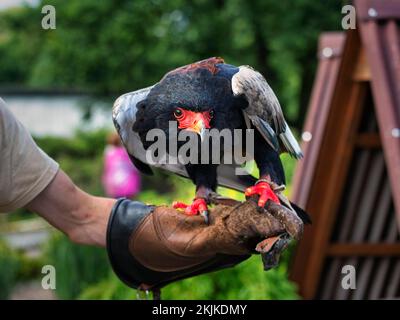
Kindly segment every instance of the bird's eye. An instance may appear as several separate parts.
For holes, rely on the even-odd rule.
[[[210,118],[213,118],[214,114],[214,110],[210,110],[209,113]]]
[[[179,108],[178,108],[174,110],[174,116],[177,118],[181,117],[183,114],[182,110]]]

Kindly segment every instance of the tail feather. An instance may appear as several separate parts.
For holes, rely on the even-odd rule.
[[[310,215],[304,210],[295,204],[291,202],[290,203],[292,207],[295,211],[301,220],[306,224],[312,224],[312,221]]]
[[[286,127],[284,132],[279,135],[279,137],[284,146],[291,156],[292,156],[297,159],[302,159],[303,155],[302,151],[296,139],[290,129],[288,125],[286,123]]]

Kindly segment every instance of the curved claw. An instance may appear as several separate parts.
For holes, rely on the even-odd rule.
[[[200,214],[204,219],[207,224],[209,223],[208,207],[205,199],[201,198],[198,198],[194,199],[191,205],[186,204],[181,202],[173,202],[172,206],[173,206],[174,209],[184,209],[184,213],[188,215],[195,215]]]
[[[209,222],[209,214],[208,210],[203,210],[205,211],[200,212],[200,214],[204,219],[205,222],[208,226]]]
[[[264,207],[267,201],[270,200],[278,204],[280,204],[280,202],[277,196],[271,188],[270,184],[266,182],[260,182],[255,185],[246,189],[245,192],[245,196],[248,197],[254,195],[259,195],[258,206],[260,207]]]

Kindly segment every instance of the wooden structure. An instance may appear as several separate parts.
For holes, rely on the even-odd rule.
[[[341,33],[328,33],[321,36],[318,49],[319,63],[306,122],[302,136],[305,158],[299,162],[294,180],[292,200],[307,210],[312,216],[313,226],[306,228],[305,234],[296,251],[291,270],[291,277],[299,286],[300,294],[307,299],[371,299],[400,298],[400,68],[400,0],[355,0],[357,19],[357,29]],[[342,269],[346,265],[354,265],[356,272],[356,290],[346,290],[341,287]]]

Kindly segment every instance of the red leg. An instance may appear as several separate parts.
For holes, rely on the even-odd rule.
[[[264,206],[268,200],[270,200],[280,204],[280,202],[277,196],[271,188],[270,184],[268,182],[264,181],[258,181],[254,186],[250,187],[245,190],[245,196],[248,197],[254,195],[259,195],[258,206],[260,207],[264,207]]]
[[[208,208],[206,200],[203,198],[195,198],[190,206],[184,203],[175,201],[172,206],[176,209],[184,209],[184,213],[188,215],[195,215],[200,214],[204,218],[206,223],[208,224]]]

